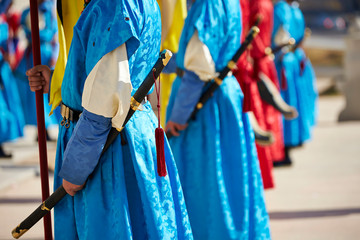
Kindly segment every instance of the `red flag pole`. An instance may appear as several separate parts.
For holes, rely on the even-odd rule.
[[[43,93],[43,89],[35,91],[36,99],[36,112],[37,116],[38,138],[39,149],[40,165],[40,171],[42,194],[42,200],[45,201],[49,196],[49,179],[48,174],[47,151],[46,140],[45,123],[44,110]],[[38,4],[37,0],[30,0],[31,31],[32,42],[33,62],[34,66],[41,64],[40,41],[39,33],[38,16]],[[45,240],[52,240],[52,234],[51,217],[50,213],[44,216],[44,228]]]

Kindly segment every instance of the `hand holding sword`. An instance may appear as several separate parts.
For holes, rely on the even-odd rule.
[[[66,184],[61,186],[48,198],[32,213],[23,221],[15,228],[12,231],[12,236],[17,239],[20,237],[34,225],[43,217],[48,214],[51,210],[67,193],[65,189],[67,187],[71,194],[76,192],[76,190],[82,186],[77,185],[75,186],[66,186],[67,182],[63,182]],[[172,53],[168,50],[164,50],[160,55],[157,61],[143,82],[138,89],[134,94],[131,99],[131,104],[130,109],[128,113],[124,122],[123,128],[135,112],[150,90],[163,69],[167,64],[172,56]],[[122,129],[111,128],[111,129],[101,155],[109,148],[116,138]],[[38,86],[44,86],[41,79],[37,79],[41,81]]]

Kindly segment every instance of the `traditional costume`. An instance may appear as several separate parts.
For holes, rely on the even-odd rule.
[[[234,77],[229,75],[193,119],[189,121],[187,128],[181,132],[180,136],[171,138],[170,142],[178,168],[191,224],[195,239],[270,239],[269,220],[265,206],[263,188],[252,129],[247,114],[242,112],[243,96],[239,85]],[[206,82],[214,78],[218,72],[224,68],[240,46],[241,24],[241,18],[238,0],[223,1],[219,0],[196,0],[189,11],[182,33],[177,59],[177,66],[185,71],[182,78],[178,77],[174,82],[167,113],[169,121],[185,125],[201,94],[207,86]]]
[[[261,78],[267,78],[274,84],[279,92],[280,90],[279,81],[277,75],[276,68],[272,57],[269,53],[268,49],[271,48],[271,37],[273,29],[273,17],[274,11],[272,1],[268,0],[253,0],[250,8],[251,15],[250,13],[251,18],[250,23],[255,23],[259,17],[261,20],[259,24],[260,32],[256,39],[254,40],[253,47],[251,50],[251,56],[254,62],[254,76],[257,80]],[[283,133],[282,118],[280,112],[263,100],[262,101],[262,106],[265,118],[265,129],[271,131],[274,136],[274,142],[268,147],[270,150],[271,160],[274,161],[282,160],[284,157],[284,144]]]
[[[292,4],[292,8],[293,22],[295,27],[292,30],[292,35],[297,43],[300,43],[294,52],[297,58],[300,69],[300,80],[303,92],[304,99],[306,108],[303,110],[306,111],[306,114],[307,123],[304,127],[310,128],[310,135],[313,126],[315,126],[317,117],[317,103],[318,93],[316,85],[316,77],[312,65],[310,61],[307,57],[302,47],[303,43],[306,39],[306,35],[305,22],[304,17],[300,9],[296,4]]]
[[[5,15],[6,21],[8,23],[9,27],[9,35],[8,44],[9,62],[11,69],[15,69],[19,63],[23,55],[23,53],[24,49],[20,46],[20,39],[19,35],[21,27],[20,21],[21,19],[21,13],[19,12],[10,4],[10,8],[8,10]]]
[[[263,43],[263,39],[267,34],[262,32],[266,30],[267,19],[259,23],[260,32],[254,40],[249,51],[241,57],[237,63],[238,69],[233,72],[239,82],[245,95],[244,100],[244,110],[253,112],[258,124],[263,130],[273,130],[267,126],[266,121],[269,116],[264,114],[270,114],[269,118],[273,118],[273,113],[276,112],[271,106],[264,104],[261,99],[257,85],[258,75],[262,72],[265,67],[266,71],[265,74],[269,72],[268,62],[263,58],[268,58],[264,51],[266,44]],[[274,188],[274,182],[272,174],[272,158],[270,148],[256,143],[257,150],[264,187],[265,189]],[[251,1],[251,8],[248,0],[242,0],[240,1],[243,19],[243,26],[242,39],[246,35],[250,28],[255,22],[260,13],[257,11],[255,6],[259,5],[257,1]],[[269,107],[270,111],[266,111]]]
[[[0,14],[0,116],[0,144],[4,142],[11,141],[23,136],[24,118],[19,95],[15,81],[9,63],[5,59],[3,53],[7,52],[8,31],[8,27],[7,23],[3,19]],[[0,145],[0,156],[5,157],[10,157],[10,155],[5,154]]]
[[[37,125],[35,93],[30,91],[27,78],[25,74],[27,70],[33,67],[33,58],[31,41],[30,18],[30,9],[26,9],[22,14],[21,19],[21,25],[25,32],[29,44],[24,53],[23,58],[14,72],[16,77],[18,87],[21,98],[22,106],[25,118],[25,123],[28,125]],[[53,11],[54,5],[52,1],[46,0],[39,4],[39,17],[41,59],[42,64],[51,67],[57,53],[52,42],[57,31],[56,20],[53,15]],[[58,124],[60,116],[56,114],[49,116],[51,109],[49,105],[48,94],[44,94],[45,125],[47,129],[49,126]]]
[[[276,56],[275,61],[279,78],[281,82],[281,94],[286,103],[298,109],[299,115],[296,119],[290,120],[283,119],[284,129],[284,142],[286,147],[295,147],[300,145],[305,141],[309,139],[310,134],[306,118],[305,108],[307,107],[303,97],[304,96],[300,78],[300,67],[296,55],[291,51],[291,47],[285,47],[286,52],[280,51]],[[272,39],[273,48],[286,44],[292,36],[292,32],[295,31],[294,18],[293,18],[291,6],[287,2],[280,0],[274,7],[274,27]]]
[[[157,59],[159,54],[161,29],[159,8],[155,0],[117,0],[113,1],[103,0],[92,0],[85,8],[75,26],[67,64],[61,90],[62,104],[65,114],[59,133],[55,175],[55,188],[59,187],[63,178],[74,184],[82,184],[86,182],[85,188],[72,197],[68,194],[55,208],[55,239],[193,239],[179,178],[169,145],[165,143],[165,149],[167,176],[159,177],[156,170],[156,156],[154,131],[158,124],[150,104],[146,102],[142,102],[142,111],[137,111],[107,151],[99,158],[111,126],[121,128],[129,108],[131,95],[137,90]]]

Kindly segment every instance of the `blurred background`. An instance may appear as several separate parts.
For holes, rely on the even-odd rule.
[[[275,189],[266,191],[266,199],[271,221],[272,237],[276,240],[306,239],[327,240],[359,239],[360,233],[360,81],[360,0],[303,0],[298,3],[305,17],[307,27],[311,29],[311,36],[305,40],[305,50],[315,69],[319,94],[319,114],[312,141],[300,148],[293,151],[294,164],[290,168],[273,169],[276,182]],[[38,150],[36,140],[36,128],[27,126],[25,130],[25,136],[17,141],[4,144],[5,151],[13,153],[12,159],[0,159],[0,240],[11,239],[10,231],[41,203],[41,196],[38,161]],[[39,223],[22,239],[43,239],[43,225]],[[48,141],[49,168],[53,170],[55,157],[56,141]],[[27,0],[14,0],[13,8],[20,13],[29,6]],[[51,127],[49,131],[50,138],[54,139],[57,135],[57,127]],[[19,34],[22,42],[26,40],[25,32]]]
[[[300,8],[302,9],[306,22],[307,27],[311,29],[312,33],[311,37],[306,42],[306,47],[307,53],[313,64],[318,78],[330,78],[339,82],[344,81],[344,70],[346,46],[346,39],[351,33],[352,35],[353,28],[359,28],[360,0],[318,0],[314,1],[308,0],[304,0],[300,2]]]

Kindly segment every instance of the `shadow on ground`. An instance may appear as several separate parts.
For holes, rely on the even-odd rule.
[[[39,206],[42,203],[41,198],[28,198],[24,197],[26,198],[0,198],[0,204],[20,204],[35,203],[39,203]]]
[[[297,211],[271,212],[269,213],[271,221],[272,220],[287,220],[291,219],[312,218],[333,217],[335,217],[348,215],[355,214],[360,214],[360,208],[349,208],[345,209],[339,209],[333,210],[335,209],[324,210],[304,211]]]

